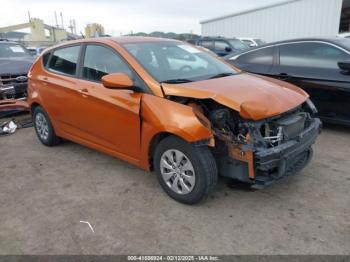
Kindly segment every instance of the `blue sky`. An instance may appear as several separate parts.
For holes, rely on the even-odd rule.
[[[83,30],[86,24],[94,22],[101,23],[105,28],[107,33],[115,36],[128,33],[131,31],[135,32],[170,31],[179,33],[192,31],[195,33],[200,33],[200,26],[199,21],[214,17],[244,10],[276,2],[281,2],[281,0],[183,0],[27,0],[1,0],[1,9],[7,11],[2,13],[0,21],[0,27],[14,24],[23,23],[28,20],[27,12],[30,11],[32,17],[37,17],[43,19],[46,24],[55,25],[54,11],[63,13],[65,27],[67,26],[70,19],[75,19],[77,24],[78,32]]]

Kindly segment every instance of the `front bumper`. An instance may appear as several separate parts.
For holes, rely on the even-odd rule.
[[[276,147],[266,149],[260,148],[254,152],[254,156],[255,178],[253,187],[260,188],[270,184],[282,178],[293,175],[301,171],[309,162],[313,155],[312,146],[315,142],[317,137],[319,134],[322,127],[322,123],[318,118],[314,118],[308,128],[307,128],[295,138]]]
[[[9,85],[0,85],[0,99],[14,99],[25,98],[27,93],[27,84],[26,82],[24,83],[17,83]]]

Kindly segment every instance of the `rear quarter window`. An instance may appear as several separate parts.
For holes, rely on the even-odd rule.
[[[79,56],[80,50],[80,45],[76,45],[78,46],[72,46],[58,49],[54,51],[53,52],[48,66],[49,70],[54,72],[61,73],[66,75],[75,76],[77,71],[77,64]]]

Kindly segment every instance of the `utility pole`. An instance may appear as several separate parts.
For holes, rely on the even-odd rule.
[[[57,28],[60,26],[58,24],[57,13],[55,10],[54,12],[56,25],[56,29]]]
[[[69,25],[68,27],[73,35],[74,32],[73,30],[74,30],[73,20],[69,20]]]
[[[72,32],[76,35],[77,34],[76,27],[76,21],[77,20],[73,19],[73,22],[74,32]]]
[[[63,16],[62,12],[60,12],[61,22],[62,29],[64,29],[64,25]]]
[[[28,15],[29,23],[31,20],[31,18],[30,11],[27,11]]]

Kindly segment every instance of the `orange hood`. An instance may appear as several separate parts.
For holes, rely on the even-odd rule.
[[[240,113],[241,117],[246,119],[259,120],[274,116],[288,111],[300,105],[308,99],[308,94],[301,89],[288,83],[266,77],[249,74],[238,74],[233,76],[181,84],[162,84],[163,90],[166,95],[204,99],[212,99],[219,103],[228,107]]]

